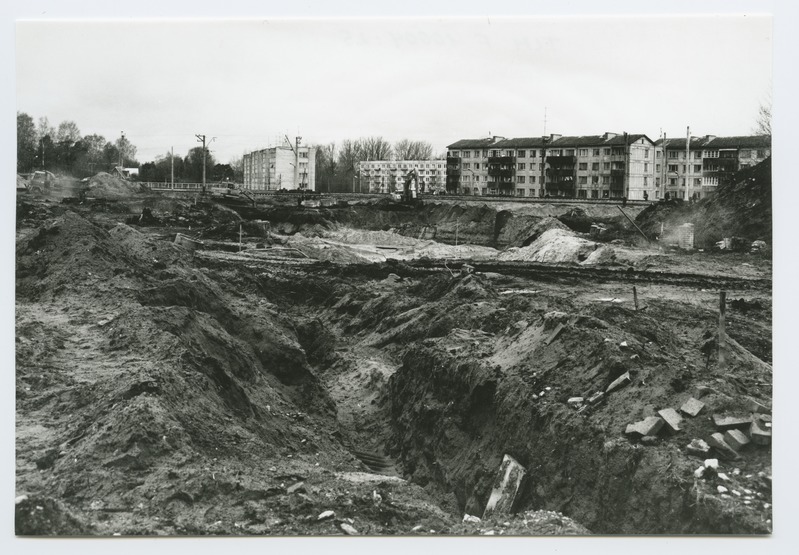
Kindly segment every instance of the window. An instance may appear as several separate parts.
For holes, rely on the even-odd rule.
[[[610,170],[610,163],[608,162],[604,162],[603,165],[603,170]]]
[[[612,155],[616,155],[616,156],[625,154],[624,153],[624,149],[619,147],[614,147],[612,150]]]
[[[597,176],[592,176],[591,179],[591,183],[594,185],[598,184],[599,180],[599,177]]]
[[[668,167],[668,171],[676,173],[678,170],[678,165],[676,164],[669,164]]]
[[[667,183],[671,186],[676,186],[677,182],[677,179],[675,178],[669,178],[669,183]]]
[[[765,158],[766,156],[766,151],[764,150],[758,150],[757,153],[757,157],[760,158]]]
[[[718,178],[716,177],[705,177],[702,183],[706,186],[714,186],[718,185]]]
[[[581,171],[587,171],[588,166],[587,163],[579,163],[579,168],[577,168]]]
[[[684,163],[682,166],[682,173],[686,173],[686,166]]]
[[[602,176],[602,184],[604,185],[609,183],[609,176]]]
[[[566,149],[566,151],[565,155],[568,156],[574,156],[575,150],[573,149]]]
[[[701,164],[695,164],[694,167],[694,173],[699,173],[702,171],[702,167]]]
[[[530,157],[536,157],[537,155],[537,151],[535,150],[530,150]]]
[[[583,185],[587,184],[587,176],[580,176],[579,179],[579,184]]]
[[[709,158],[718,158],[719,156],[719,151],[715,150],[710,150],[712,151],[705,151],[704,153],[704,157]]]
[[[582,189],[580,190],[578,190],[578,198],[586,198],[587,195],[586,190]]]
[[[656,151],[656,159],[660,159],[662,155],[662,152],[660,151]]]
[[[516,192],[517,196],[524,196],[524,189],[516,189]]]
[[[669,151],[668,154],[668,158],[671,159],[676,159],[678,156],[678,152],[676,151]]]
[[[526,157],[526,151],[524,150],[519,150],[518,153],[518,157],[522,158]]]
[[[536,176],[530,176],[530,182],[531,184],[535,184],[536,182]]]
[[[644,158],[648,159],[649,158],[650,150],[651,149],[647,148],[645,149],[644,150]]]
[[[595,189],[591,191],[591,198],[596,199],[598,198],[599,191]]]
[[[661,183],[661,179],[660,177],[656,177],[655,179],[655,183],[656,187],[660,187]]]
[[[491,152],[491,156],[494,157],[498,157],[499,155],[499,151],[497,150],[492,150]]]
[[[648,163],[644,163],[644,172],[648,172],[648,168],[649,164]]]
[[[702,158],[701,153],[701,151],[697,150],[698,151],[694,151],[694,158],[696,159],[700,159]]]
[[[488,150],[483,150],[483,157],[487,157],[488,155]]]
[[[600,166],[598,162],[594,162],[593,164],[592,162],[592,171],[598,171]]]
[[[517,169],[522,171],[526,169],[526,164],[524,163],[518,163],[517,165]]]
[[[480,163],[475,163],[474,166],[475,169],[480,169]]]
[[[588,156],[588,149],[579,149],[578,154],[580,156]]]
[[[741,150],[740,153],[740,158],[750,158],[751,156],[751,151],[749,150]]]
[[[516,182],[520,184],[524,184],[525,182],[525,176],[517,176]]]
[[[702,182],[701,178],[695,178],[694,181],[694,185],[696,186],[700,186]]]
[[[604,151],[604,155],[607,156],[611,154],[611,149],[609,148],[605,148]]]
[[[656,164],[656,170],[655,168],[656,173],[659,173],[661,170],[661,166],[660,164]]]
[[[464,163],[463,166],[464,169],[470,169],[470,163]],[[405,165],[401,166],[404,168],[405,168]]]
[[[464,151],[463,156],[466,158],[470,158],[471,156],[471,151]]]
[[[644,176],[643,181],[644,186],[648,186],[648,177],[646,176]]]
[[[596,148],[597,149],[593,149],[593,156],[600,156],[600,149]]]
[[[560,156],[561,154],[561,150],[559,149],[553,149],[548,152],[549,156]]]

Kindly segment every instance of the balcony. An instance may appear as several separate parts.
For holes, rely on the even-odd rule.
[[[624,177],[625,173],[625,172],[624,168],[611,168],[610,173],[611,177]]]
[[[547,164],[554,168],[554,167],[561,168],[569,166],[574,166],[576,163],[576,156],[552,156],[548,155],[545,160]]]
[[[489,167],[492,165],[515,165],[516,161],[516,156],[492,156],[488,157],[488,161]]]

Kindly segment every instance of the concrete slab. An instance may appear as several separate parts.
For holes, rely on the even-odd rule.
[[[680,424],[682,422],[682,418],[676,410],[672,408],[666,408],[658,411],[658,415],[664,420],[668,429],[673,432],[677,432],[681,431]]]
[[[716,450],[722,458],[729,460],[736,460],[741,456],[725,442],[723,434],[717,432],[711,435],[707,442],[710,446]]]
[[[717,429],[724,431],[731,429],[747,429],[751,426],[752,419],[751,417],[729,416],[725,416],[714,414],[712,418]]]
[[[632,424],[628,424],[625,431],[625,435],[642,436],[656,436],[665,423],[662,418],[655,416],[645,418],[644,420]]]
[[[625,372],[610,384],[607,386],[605,393],[610,393],[623,387],[629,384],[631,380],[629,372]]]
[[[748,401],[748,408],[751,412],[756,413],[765,414],[769,414],[772,412],[770,408],[763,404],[755,400],[750,398]]]
[[[772,431],[764,426],[759,419],[755,419],[752,423],[750,430],[750,437],[753,444],[761,446],[766,446],[771,443]]]
[[[694,417],[698,415],[705,407],[705,403],[704,403],[693,397],[691,397],[681,406],[680,411],[689,416]]]
[[[545,341],[545,344],[548,345],[557,338],[557,337],[563,330],[565,326],[563,323],[559,323],[550,335]]]
[[[601,401],[604,397],[604,392],[597,392],[588,399],[588,403],[593,405],[596,404]]]
[[[517,494],[522,481],[526,473],[523,467],[512,457],[506,454],[503,459],[495,479],[492,491],[488,501],[482,518],[484,519],[493,514],[510,514]]]
[[[727,444],[735,450],[739,451],[746,445],[750,442],[749,438],[742,432],[737,429],[732,429],[726,431],[724,435],[724,439]]]

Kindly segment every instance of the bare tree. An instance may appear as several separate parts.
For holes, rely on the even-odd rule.
[[[67,120],[60,123],[57,129],[55,136],[56,142],[71,145],[73,145],[81,139],[81,134],[77,125],[74,121]]]
[[[762,102],[758,110],[755,126],[753,130],[754,133],[760,135],[771,135],[772,109],[772,105],[771,94],[769,94],[766,100]]]
[[[361,146],[362,154],[361,160],[389,160],[392,153],[392,145],[382,137],[376,136],[372,136],[358,140]]]
[[[395,143],[394,148],[394,152],[396,160],[427,160],[432,158],[433,151],[433,147],[430,143],[423,141],[412,141],[407,139],[403,139]]]

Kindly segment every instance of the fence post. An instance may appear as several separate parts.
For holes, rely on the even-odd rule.
[[[726,303],[726,291],[720,291],[719,296],[719,311],[718,334],[718,364],[720,369],[726,368],[727,358],[727,347],[725,323]]]

